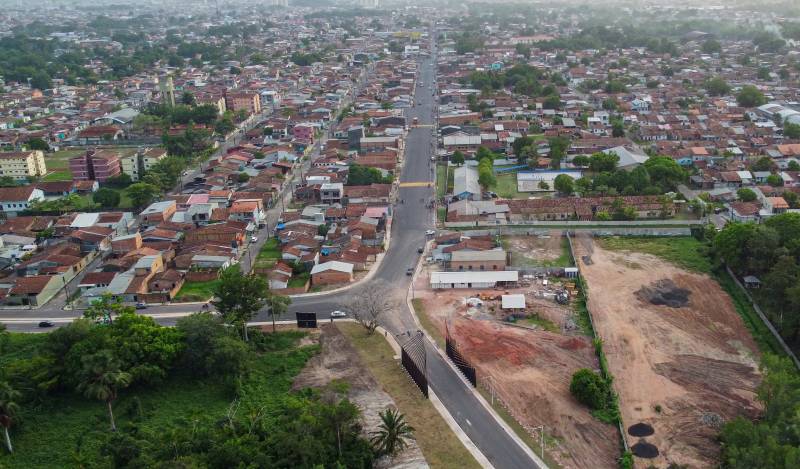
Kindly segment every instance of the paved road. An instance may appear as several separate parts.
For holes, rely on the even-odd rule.
[[[433,212],[425,206],[434,194],[434,188],[426,186],[405,187],[401,185],[398,197],[406,202],[397,204],[393,219],[390,249],[369,284],[356,286],[344,292],[294,299],[289,314],[280,319],[293,319],[295,311],[317,312],[320,319],[327,319],[329,314],[349,298],[375,282],[384,282],[389,285],[398,306],[385,320],[385,327],[395,335],[416,329],[412,314],[405,301],[405,294],[411,282],[405,271],[418,261],[417,249],[425,243],[425,230],[433,228]],[[494,418],[481,404],[466,384],[436,351],[434,344],[426,342],[429,384],[460,426],[481,451],[496,468],[513,468],[526,469],[539,467],[524,449],[501,428]],[[425,58],[421,62],[414,107],[405,111],[410,122],[415,116],[423,127],[412,128],[408,133],[401,183],[432,181],[431,158],[434,142],[433,101],[430,88],[435,72],[432,58]],[[0,310],[0,320],[8,324],[10,330],[37,330],[34,322],[45,317],[52,319],[58,325],[71,321],[76,314],[64,311],[14,312]],[[171,325],[187,312],[200,311],[202,305],[165,305],[149,307],[146,311],[164,325]],[[261,311],[253,321],[270,321],[266,311]]]

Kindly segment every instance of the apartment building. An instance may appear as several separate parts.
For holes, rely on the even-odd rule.
[[[19,180],[24,180],[29,177],[37,177],[46,175],[46,169],[44,155],[41,150],[31,150],[33,151],[11,152],[0,152],[0,177],[7,176]]]
[[[122,172],[119,152],[112,150],[89,150],[82,155],[69,159],[69,167],[74,180],[95,180],[99,182],[104,182],[108,179],[117,176]]]
[[[166,150],[162,148],[151,148],[132,152],[128,152],[120,157],[120,162],[121,172],[130,176],[133,181],[139,181],[144,175],[148,171],[156,164],[168,156]]]
[[[225,98],[225,103],[226,109],[236,112],[240,110],[244,110],[250,114],[257,114],[261,112],[261,103],[260,94],[253,92],[227,92]]]

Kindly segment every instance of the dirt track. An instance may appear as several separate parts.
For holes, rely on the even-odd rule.
[[[619,397],[623,423],[627,426],[642,422],[652,425],[656,433],[644,439],[657,447],[661,455],[654,459],[636,459],[636,467],[663,467],[670,463],[685,464],[693,468],[716,466],[719,450],[716,440],[720,418],[727,420],[741,414],[752,416],[757,412],[754,391],[760,379],[757,363],[757,348],[729,298],[716,282],[707,276],[689,273],[653,256],[637,253],[607,251],[586,240],[575,245],[581,271],[588,284],[589,307],[598,335],[604,340],[604,348]],[[682,307],[652,304],[641,292],[671,284],[665,280],[674,282],[674,287],[688,291],[688,304]],[[630,445],[639,442],[638,438],[626,436]]]
[[[467,316],[464,298],[475,292],[464,290],[436,292],[426,291],[418,292],[429,315],[443,333],[445,319],[450,317],[451,333],[456,339],[463,354],[476,366],[479,383],[492,383],[498,396],[518,421],[533,434],[532,429],[539,425],[545,425],[547,435],[556,439],[548,442],[548,454],[565,469],[600,468],[616,468],[620,451],[617,432],[613,426],[604,424],[591,416],[588,410],[572,398],[569,392],[569,382],[574,371],[583,367],[596,369],[598,365],[589,338],[582,336],[567,336],[542,330],[523,329],[501,324],[492,319],[490,315],[469,313],[473,320]]]

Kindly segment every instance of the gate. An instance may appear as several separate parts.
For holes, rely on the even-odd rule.
[[[428,382],[426,374],[426,355],[423,334],[420,330],[413,334],[409,333],[412,337],[401,346],[401,363],[413,381],[419,388],[424,396],[428,399]],[[402,338],[402,335],[398,340]]]
[[[469,361],[465,359],[458,349],[455,339],[450,336],[449,332],[449,328],[446,324],[446,354],[450,359],[462,373],[469,382],[475,387],[477,386],[477,382],[476,371]]]

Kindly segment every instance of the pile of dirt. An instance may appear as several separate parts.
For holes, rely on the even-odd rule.
[[[662,305],[674,308],[680,308],[686,306],[689,302],[690,291],[686,289],[678,287],[672,279],[660,279],[647,286],[644,286],[635,293],[636,297],[642,301],[657,305]]]
[[[644,423],[639,423],[632,425],[628,428],[628,432],[631,436],[638,437],[644,437],[649,436],[654,434],[654,430],[652,426],[648,424]]]

